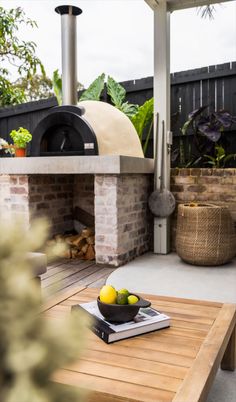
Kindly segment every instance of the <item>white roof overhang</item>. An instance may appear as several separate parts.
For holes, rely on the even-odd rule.
[[[171,12],[177,10],[179,10],[189,8],[197,7],[209,5],[231,1],[232,0],[218,0],[220,1],[214,0],[167,0],[167,10]],[[153,9],[155,9],[157,5],[158,5],[164,1],[162,0],[145,0],[146,3]]]

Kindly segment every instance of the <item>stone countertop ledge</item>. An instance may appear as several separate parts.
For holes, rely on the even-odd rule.
[[[114,155],[110,155],[108,156],[72,156],[50,157],[37,157],[15,158],[0,158],[0,174],[10,174],[14,175],[21,174],[151,174],[154,170],[154,159]]]

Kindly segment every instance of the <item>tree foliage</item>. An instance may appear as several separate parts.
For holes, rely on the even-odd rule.
[[[36,74],[38,69],[44,77],[45,71],[42,63],[35,53],[36,51],[36,44],[32,41],[26,41],[19,38],[19,34],[20,28],[28,26],[32,28],[38,27],[35,21],[27,18],[23,10],[19,7],[15,9],[7,10],[0,6],[0,106],[21,103],[27,99],[23,89],[21,87],[17,87],[11,80],[11,73],[14,69],[17,75],[30,81]]]
[[[25,99],[27,102],[34,101],[41,99],[46,99],[54,96],[53,88],[53,84],[51,79],[45,75],[41,75],[37,74],[33,76],[32,76],[30,80],[27,79],[27,77],[21,77],[16,80],[15,85],[16,90],[21,90],[25,93],[24,94]]]

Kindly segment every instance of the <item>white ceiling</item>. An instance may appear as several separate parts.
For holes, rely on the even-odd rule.
[[[233,1],[231,0],[218,0],[220,1],[214,0],[166,0],[167,2],[167,6],[169,11],[173,11],[183,9],[201,6],[208,5],[230,1]],[[163,0],[145,0],[148,5],[153,9],[161,2],[163,2]]]

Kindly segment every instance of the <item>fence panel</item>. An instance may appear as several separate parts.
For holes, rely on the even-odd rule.
[[[171,75],[171,116],[175,115],[175,124],[171,125],[174,136],[178,136],[180,132],[180,128],[186,120],[189,113],[203,105],[208,105],[213,109],[217,110],[222,109],[229,111],[232,115],[236,116],[236,62],[218,65],[175,73]],[[48,112],[50,108],[57,105],[56,98],[48,98],[50,99],[32,102],[7,108],[0,109],[0,136],[9,140],[9,134],[11,130],[22,126],[28,129],[32,132],[37,124]],[[127,100],[132,103],[141,105],[153,96],[153,76],[141,79],[127,81],[120,83],[125,87],[127,95]],[[231,131],[229,134],[230,152],[236,152],[236,143],[233,139],[235,132]],[[151,139],[147,156],[152,156],[152,137]],[[103,95],[103,100],[110,102],[105,88]],[[176,115],[178,115],[178,120],[176,124]]]

